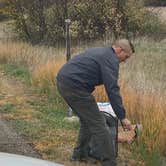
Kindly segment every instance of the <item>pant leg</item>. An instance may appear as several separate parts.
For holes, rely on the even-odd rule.
[[[89,142],[91,138],[91,134],[88,126],[84,121],[80,119],[80,128],[78,136],[77,147],[78,149],[82,149],[83,153],[86,155],[88,155],[89,151]]]
[[[80,121],[80,128],[78,136],[77,144],[75,148],[74,149],[72,157],[75,158],[87,158],[89,154],[90,148],[89,149],[89,144],[91,137],[91,135],[87,125],[81,120]]]
[[[116,153],[116,157],[118,154],[118,118],[116,117],[114,117],[106,113],[102,113],[104,116],[106,120],[107,125],[109,128],[109,130],[111,134],[113,139],[112,139]]]
[[[80,127],[77,142],[76,148],[75,146],[73,153],[73,157],[81,158],[82,157],[87,157],[89,153],[89,143],[91,136],[91,134],[87,124],[84,120],[80,115],[78,110],[74,108],[72,103],[75,103],[75,99],[76,101],[77,99],[76,95],[77,96],[72,89],[68,88],[62,83],[57,82],[57,87],[59,92],[64,99],[67,103],[72,109],[73,112],[79,117],[80,121]]]
[[[90,93],[68,88],[63,85],[58,83],[58,88],[60,93],[66,101],[71,107],[79,117],[82,121],[83,120],[86,125],[87,126],[90,133],[93,138],[95,143],[99,150],[100,160],[105,163],[105,161],[109,161],[106,163],[111,163],[111,165],[109,166],[115,166],[116,164],[116,155],[113,150],[113,145],[111,141],[110,140],[110,135],[104,117],[102,116],[101,115],[96,102],[94,98]]]

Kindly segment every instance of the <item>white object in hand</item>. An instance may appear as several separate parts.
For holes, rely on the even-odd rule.
[[[113,117],[117,117],[110,103],[108,102],[97,102],[97,104],[99,108],[99,110],[107,113],[112,115]]]

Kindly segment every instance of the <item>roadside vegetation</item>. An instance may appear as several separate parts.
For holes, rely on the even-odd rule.
[[[10,114],[14,114],[12,116],[20,130],[33,141],[35,148],[45,155],[50,159],[59,158],[54,154],[56,148],[58,149],[61,144],[65,144],[66,140],[69,144],[70,148],[75,145],[75,140],[78,127],[78,123],[70,124],[64,121],[64,117],[67,116],[66,109],[67,111],[67,106],[56,91],[55,80],[56,75],[59,69],[65,62],[65,50],[61,48],[55,48],[40,46],[33,46],[29,44],[20,42],[21,43],[6,42],[8,43],[1,43],[0,46],[2,51],[0,54],[1,67],[8,73],[13,76],[18,76],[22,79],[27,82],[29,86],[33,86],[44,99],[44,101],[30,101],[28,104],[39,111],[32,113],[32,118],[24,120],[20,118],[24,112],[21,113],[16,109],[12,112],[13,105],[9,103],[5,106],[3,110]],[[144,164],[151,166],[161,162],[160,158],[165,155],[166,150],[165,119],[165,111],[166,107],[165,102],[166,97],[165,76],[165,64],[166,60],[165,55],[165,40],[158,42],[156,42],[144,38],[134,41],[137,53],[126,63],[121,65],[120,75],[120,79],[119,83],[121,87],[121,91],[127,111],[127,116],[131,119],[133,123],[141,123],[143,126],[143,130],[137,141],[131,146],[124,147],[138,155],[132,156],[132,158],[136,157],[138,161],[144,161]],[[97,87],[94,93],[97,101],[107,101],[107,97],[103,87]],[[73,51],[73,55],[89,47],[89,45],[85,45],[82,47],[72,48]],[[93,46],[99,46],[100,42],[96,42]],[[57,133],[59,138],[55,138]],[[151,162],[151,158],[156,161]],[[65,136],[69,137],[70,134],[70,140]]]
[[[81,40],[81,41],[98,40],[109,37],[114,38],[121,36],[129,38],[134,38],[140,36],[146,36],[156,38],[164,38],[166,29],[165,23],[160,21],[157,14],[145,8],[145,4],[150,6],[153,2],[156,5],[163,5],[165,4],[164,0],[163,1],[155,0],[137,0],[139,1],[131,0],[95,0],[97,1],[89,0],[81,0],[77,1],[73,0],[68,1],[66,0],[57,1],[47,0],[48,1],[40,0],[29,0],[28,2],[25,0],[8,0],[0,2],[3,6],[0,10],[2,14],[15,21],[12,22],[13,28],[17,34],[17,37],[34,44],[40,44],[51,45],[55,46],[57,44],[62,45],[65,38],[65,19],[71,19],[70,31],[71,37],[74,42],[77,43]]]

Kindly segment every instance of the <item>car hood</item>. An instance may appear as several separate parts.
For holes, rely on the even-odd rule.
[[[5,153],[0,152],[0,165],[5,166],[65,166],[57,163],[55,163],[43,160],[30,157],[28,157],[20,155]]]

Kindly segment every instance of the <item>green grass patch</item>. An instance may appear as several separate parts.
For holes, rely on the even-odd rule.
[[[49,128],[56,128],[60,129],[62,128],[67,129],[71,129],[75,130],[79,128],[79,123],[77,122],[70,123],[70,124],[63,119],[67,116],[67,108],[63,105],[60,104],[58,105],[53,104],[50,104],[40,107],[40,110],[41,114],[39,114],[39,118],[42,122],[43,123],[47,124]]]
[[[10,103],[8,103],[0,107],[0,113],[11,113],[13,111],[14,105]]]
[[[2,66],[2,67],[4,70],[8,75],[21,78],[26,83],[30,84],[31,82],[31,75],[28,69],[29,68],[27,68],[23,66],[19,66],[7,64],[3,65]]]
[[[55,133],[59,129],[61,130],[62,128],[62,133],[65,131],[72,131],[77,132],[78,128],[79,128],[79,124],[78,122],[74,122],[70,123],[65,121],[64,118],[67,116],[66,107],[64,107],[61,103],[58,105],[57,106],[53,104],[44,102],[38,102],[33,102],[27,103],[30,105],[35,109],[37,110],[35,114],[33,116],[35,117],[29,121],[30,120],[22,119],[18,119],[12,120],[11,119],[12,123],[20,134],[23,135],[28,138],[29,141],[33,141],[37,142],[41,140],[44,141],[48,141],[49,139],[54,140],[54,139],[55,138],[48,138],[46,133],[48,133],[48,131],[55,131]],[[58,135],[56,139],[58,139],[59,135]],[[56,134],[53,134],[54,137]]]
[[[57,106],[53,104],[42,102],[31,102],[33,103],[28,103],[32,106],[37,110],[35,114],[34,115],[34,120],[29,121],[25,119],[19,119],[11,120],[11,122],[16,129],[18,133],[26,137],[29,141],[33,141],[37,142],[41,140],[43,140],[47,141],[50,139],[55,139],[53,138],[48,138],[46,134],[49,131],[56,131],[56,129],[62,129],[62,132],[71,130],[72,131],[77,132],[78,128],[79,128],[79,124],[78,122],[74,122],[70,123],[65,121],[64,119],[67,115],[66,108],[64,107],[60,104]]]
[[[40,138],[41,136],[41,130],[45,129],[45,128],[41,123],[35,122],[32,123],[21,119],[17,119],[15,120],[11,120],[11,122],[19,134],[23,135],[27,137],[28,137],[29,140],[35,140]]]
[[[148,166],[155,166],[159,165],[161,166],[165,166],[164,164],[162,155],[160,154],[158,150],[152,150],[154,151],[147,150],[147,148],[143,145],[134,145],[133,153],[134,155],[134,157],[137,161],[138,159],[144,161],[145,165]]]

